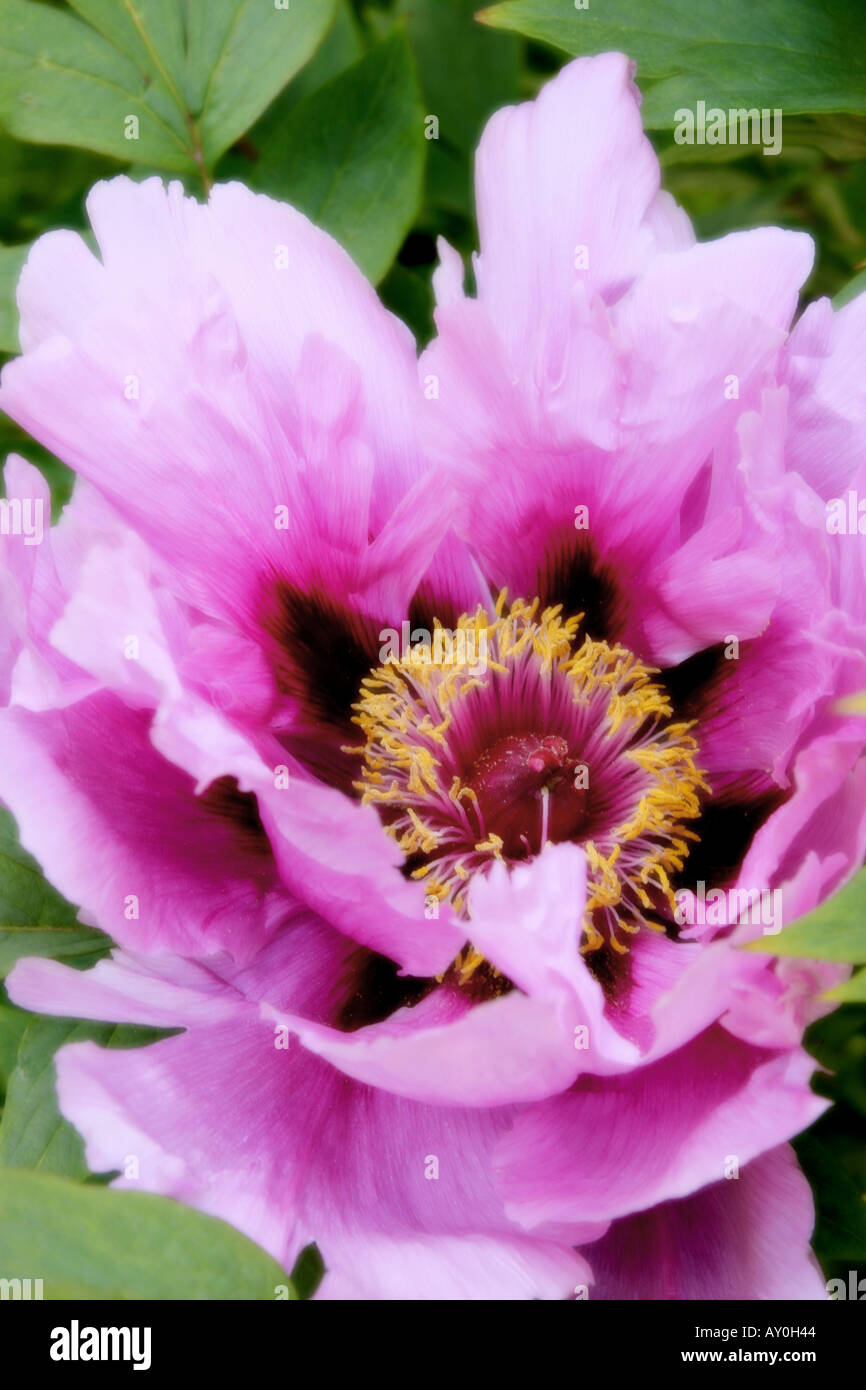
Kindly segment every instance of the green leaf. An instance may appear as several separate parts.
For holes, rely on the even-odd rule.
[[[36,1169],[82,1180],[89,1175],[82,1140],[73,1126],[61,1116],[57,1103],[54,1057],[58,1049],[68,1043],[92,1041],[108,1047],[135,1047],[171,1035],[166,1031],[127,1025],[104,1024],[88,1021],[38,1017],[29,1022],[21,1039],[15,1064],[9,1078],[0,1133],[0,1167]]]
[[[256,186],[295,205],[336,237],[375,283],[385,274],[411,224],[419,206],[425,151],[422,106],[406,34],[398,33],[372,49],[365,57],[299,103],[260,153],[255,174]]]
[[[16,452],[40,469],[50,486],[52,495],[52,518],[55,522],[71,493],[75,475],[69,468],[39,445],[9,418],[0,412],[0,465],[4,464],[9,452]],[[2,842],[2,812],[0,812],[0,842]],[[2,883],[2,864],[0,864],[0,883]]]
[[[189,0],[187,94],[191,110],[199,116],[203,154],[206,164],[211,168],[221,153],[248,129],[288,81],[312,56],[334,18],[336,0],[292,0],[287,9],[277,9],[271,0]]]
[[[297,1298],[304,1300],[311,1299],[317,1290],[326,1271],[323,1259],[316,1243],[305,1246],[298,1256],[291,1273],[291,1280],[297,1292]]]
[[[78,969],[87,969],[111,951],[113,942],[103,933],[86,927],[51,927],[26,926],[22,927],[0,927],[0,979],[5,978],[19,959],[36,956],[52,958]]]
[[[419,71],[425,114],[438,120],[437,138],[428,141],[428,173],[425,198],[432,209],[443,209],[471,222],[474,214],[472,191],[472,158],[486,120],[499,107],[516,102],[520,98],[519,73],[520,42],[513,35],[488,31],[474,21],[478,0],[398,0],[397,13],[405,17],[408,35]],[[424,230],[449,233],[447,229],[435,223]]]
[[[862,293],[866,292],[866,268],[854,276],[833,299],[833,306],[837,311]],[[866,712],[866,693],[854,698],[859,702],[852,712]],[[846,702],[851,710],[850,702]]]
[[[89,23],[154,82],[160,82],[180,109],[184,109],[185,63],[185,38],[182,6],[175,0],[69,0],[69,4]]]
[[[20,139],[49,144],[78,145],[145,167],[200,176],[206,184],[217,157],[246,130],[315,50],[333,19],[336,0],[295,0],[284,10],[265,0],[93,0],[69,0],[79,15],[28,0],[0,0],[0,123]]]
[[[866,1003],[866,969],[861,969],[853,974],[848,980],[827,993],[826,998],[843,1002]]]
[[[866,1261],[866,1198],[852,1171],[862,1164],[862,1149],[860,1163],[847,1151],[841,1136],[836,1135],[833,1123],[823,1123],[819,1127],[799,1136],[795,1145],[797,1153],[813,1187],[816,1199],[817,1217],[815,1247],[823,1261],[851,1260]]]
[[[164,1197],[78,1184],[50,1175],[10,1171],[0,1173],[0,1267],[5,1277],[42,1277],[45,1300],[274,1300],[276,1288],[291,1284],[287,1275],[273,1258],[231,1226]],[[289,1297],[297,1297],[290,1285]]]
[[[89,1174],[82,1141],[77,1131],[61,1116],[57,1104],[53,1055],[62,1044],[93,1038],[93,1027],[76,1021],[39,1018],[32,1021],[25,1030],[19,1046],[16,1063],[10,1075],[0,1132],[0,1167],[38,1169],[82,1180]]]
[[[22,848],[18,838],[14,819],[8,811],[0,808],[0,924],[4,926],[79,926],[75,909],[47,882],[33,857]]]
[[[786,116],[806,112],[866,111],[866,51],[862,39],[862,10],[856,0],[825,0],[817,11],[812,0],[730,0],[723,4],[696,4],[691,0],[605,0],[578,11],[564,0],[507,0],[480,13],[483,22],[553,44],[571,54],[594,54],[615,48],[638,60],[638,79],[665,78],[647,94],[641,113],[647,128],[665,128],[674,124],[676,109],[704,100],[709,106],[782,108]]]
[[[4,977],[19,958],[26,956],[48,956],[62,960],[79,968],[86,968],[112,948],[112,942],[103,932],[80,924],[74,908],[45,880],[37,863],[20,845],[12,816],[0,807],[0,978]]]
[[[5,996],[0,995],[0,1105],[2,1105],[9,1079],[15,1067],[19,1046],[25,1030],[32,1018],[29,1013],[6,1002]]]
[[[16,287],[22,268],[30,249],[29,245],[9,247],[0,247],[0,352],[17,354],[19,350],[18,329],[18,313],[16,301]]]
[[[340,0],[334,22],[312,59],[295,75],[241,140],[221,157],[215,174],[222,181],[238,179],[257,188],[257,166],[261,151],[276,152],[277,159],[282,148],[282,131],[289,114],[299,102],[358,60],[363,52],[363,46],[349,0]]]
[[[0,130],[0,240],[10,246],[32,241],[41,232],[60,226],[76,229],[84,227],[83,193],[101,178],[111,177],[123,167],[118,161],[83,149],[52,147],[25,144]]]
[[[0,807],[0,979],[7,974],[18,959],[27,956],[49,956],[84,969],[112,949],[111,939],[97,929],[84,926],[78,921],[76,910],[45,880],[37,863],[20,845],[12,816]]]
[[[297,73],[265,112],[249,133],[254,143],[261,127],[266,121],[269,128],[295,104],[362,57],[364,49],[350,0],[338,0],[334,21],[314,55]]]
[[[866,1007],[849,1003],[816,1020],[808,1030],[803,1044],[821,1066],[814,1079],[815,1089],[834,1104],[810,1130],[794,1139],[794,1147],[815,1195],[817,1217],[814,1245],[827,1277],[840,1276],[846,1279],[849,1262],[866,1263],[866,1148],[863,1143],[864,1121],[866,1114]]]
[[[27,0],[0,0],[0,122],[16,137],[38,143],[77,145],[128,160],[135,158],[168,170],[195,171],[196,165],[189,127],[152,59],[139,63],[72,13]],[[137,139],[129,139],[129,116],[138,119]],[[105,4],[82,5],[82,10],[105,11]],[[132,0],[123,0],[123,6],[128,8]]]
[[[395,261],[379,286],[380,297],[387,307],[407,324],[419,344],[426,344],[434,334],[433,306],[433,294],[430,276],[417,273]]]
[[[440,140],[469,152],[473,152],[485,120],[499,107],[517,100],[519,93],[518,43],[510,34],[491,34],[473,21],[478,0],[399,0],[396,13],[406,16],[409,38],[418,66],[427,113],[438,116]]]
[[[651,7],[636,0],[607,0],[579,11],[567,0],[507,0],[503,3],[481,9],[476,16],[484,25],[515,32],[553,45],[572,55],[618,50],[638,59],[641,73],[648,76],[668,75],[675,70],[678,51],[702,39],[708,42],[723,29],[725,18],[715,6],[712,11],[692,0],[657,0]]]
[[[844,1109],[852,1113],[857,1131],[862,1134],[866,1109],[866,1006],[850,1002],[813,1022],[806,1034],[804,1045],[820,1064],[822,1069],[815,1077],[815,1088],[835,1102],[834,1110],[830,1113],[839,1120]],[[864,1190],[866,1190],[866,1167],[864,1167]],[[823,1117],[821,1124],[828,1124],[828,1117]],[[866,1161],[866,1146],[862,1154]]]
[[[776,955],[854,963],[866,962],[866,870],[862,870],[837,893],[779,934],[749,943],[745,949]]]

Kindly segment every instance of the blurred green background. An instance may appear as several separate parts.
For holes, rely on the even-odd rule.
[[[14,285],[32,239],[54,227],[86,228],[84,197],[93,182],[121,171],[178,178],[198,197],[215,181],[232,178],[298,205],[342,242],[423,344],[433,333],[431,283],[437,235],[444,235],[468,259],[476,244],[472,188],[472,153],[487,116],[501,105],[530,97],[573,54],[619,48],[637,60],[645,124],[661,160],[663,183],[689,213],[702,239],[766,223],[808,231],[816,242],[818,258],[803,301],[827,294],[841,303],[866,285],[866,61],[861,0],[594,0],[583,10],[565,0],[511,0],[488,8],[478,23],[471,0],[294,0],[288,5],[239,0],[0,0],[0,361],[18,351]],[[829,1278],[866,1265],[866,1005],[848,1004],[812,1028],[808,1045],[827,1071],[817,1084],[837,1105],[796,1145],[819,1200],[816,1247]],[[79,1025],[31,1019],[0,996],[0,1097],[8,1102],[0,1133],[0,1164],[88,1180],[78,1142],[55,1111],[51,1054]],[[674,111],[700,100],[723,106],[781,107],[784,117],[782,153],[768,158],[759,148],[675,144]],[[72,912],[45,886],[23,906],[21,877],[39,873],[17,846],[8,817],[0,826],[0,977],[21,953],[10,928],[56,921],[72,931]],[[0,450],[20,452],[46,471],[58,510],[69,495],[69,471],[0,415]],[[75,964],[87,964],[101,944],[73,931]],[[110,1045],[133,1045],[145,1039],[112,1031]],[[438,119],[438,139],[425,139],[426,117]]]

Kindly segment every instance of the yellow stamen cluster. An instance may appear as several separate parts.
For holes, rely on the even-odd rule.
[[[491,616],[483,607],[459,619],[457,629],[448,635],[437,622],[430,641],[391,658],[363,681],[355,718],[364,735],[362,779],[356,784],[366,803],[378,806],[386,829],[408,858],[425,859],[413,871],[431,899],[450,900],[457,911],[466,911],[466,883],[475,873],[503,855],[503,839],[486,828],[476,792],[449,768],[448,733],[460,702],[482,700],[491,683],[512,676],[523,663],[532,662],[539,686],[563,680],[574,704],[585,707],[595,743],[616,759],[634,781],[635,803],[629,818],[615,828],[583,841],[588,867],[588,896],[583,950],[594,950],[606,941],[622,952],[616,928],[634,933],[653,906],[649,893],[655,889],[674,907],[670,875],[681,868],[695,834],[681,823],[700,814],[699,793],[707,787],[693,760],[698,749],[686,723],[665,723],[673,711],[665,691],[650,679],[654,673],[625,648],[586,638],[574,651],[582,614],[563,621],[560,606],[538,611],[540,601],[507,603],[504,590]],[[470,974],[482,959],[469,947],[456,965]]]
[[[628,649],[585,639],[584,644],[564,668],[575,684],[575,700],[587,702],[600,687],[609,689],[606,738],[613,738],[626,726],[632,739],[643,726],[649,726],[643,738],[623,749],[623,757],[646,773],[650,781],[631,817],[603,837],[609,852],[605,855],[593,839],[583,842],[588,864],[588,892],[585,925],[587,951],[599,948],[608,938],[618,952],[626,949],[616,936],[616,928],[635,934],[641,920],[655,927],[643,914],[654,907],[646,889],[656,887],[674,911],[675,899],[669,875],[681,870],[697,833],[680,824],[701,814],[699,792],[710,790],[694,761],[698,747],[687,722],[661,724],[673,713],[668,695],[650,679],[658,670],[644,666]],[[593,917],[599,909],[607,919],[608,935],[606,939],[595,927]],[[628,846],[639,849],[639,863],[626,869],[623,863]],[[614,910],[623,902],[638,918]],[[633,912],[638,903],[643,912]]]

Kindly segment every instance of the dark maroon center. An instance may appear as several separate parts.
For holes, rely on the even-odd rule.
[[[546,839],[554,841],[585,838],[592,815],[592,801],[590,789],[581,785],[580,759],[572,753],[566,740],[559,735],[529,733],[506,735],[486,749],[474,763],[467,782],[477,797],[486,832],[500,837],[507,858],[522,859],[541,852],[545,813],[544,804],[546,792]]]

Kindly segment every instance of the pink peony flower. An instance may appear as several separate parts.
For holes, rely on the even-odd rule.
[[[822,300],[791,325],[813,255],[808,237],[771,228],[696,246],[686,217],[661,190],[626,58],[613,54],[572,63],[533,102],[496,115],[479,147],[477,298],[464,296],[460,257],[444,244],[436,279],[438,336],[421,357],[340,247],[295,211],[233,185],[215,187],[206,207],[155,181],[98,184],[87,203],[102,259],[70,232],[39,240],[19,285],[23,355],[3,371],[1,406],[80,474],[72,502],[42,547],[5,537],[0,792],[50,879],[118,944],[111,958],[82,973],[45,959],[21,961],[8,981],[16,1002],[49,1013],[183,1028],[183,1033],[134,1052],[70,1045],[57,1055],[59,1104],[84,1136],[93,1170],[140,1170],[115,1182],[169,1194],[234,1223],[287,1264],[314,1239],[328,1267],[320,1298],[408,1298],[825,1298],[811,1250],[812,1199],[787,1142],[822,1112],[801,1030],[822,1011],[827,967],[783,967],[738,945],[811,909],[862,863],[866,841],[863,723],[834,712],[838,697],[866,686],[864,553],[860,539],[829,534],[825,503],[862,482],[866,414],[862,351],[866,295],[835,315]],[[36,471],[12,458],[7,495],[48,501]]]

